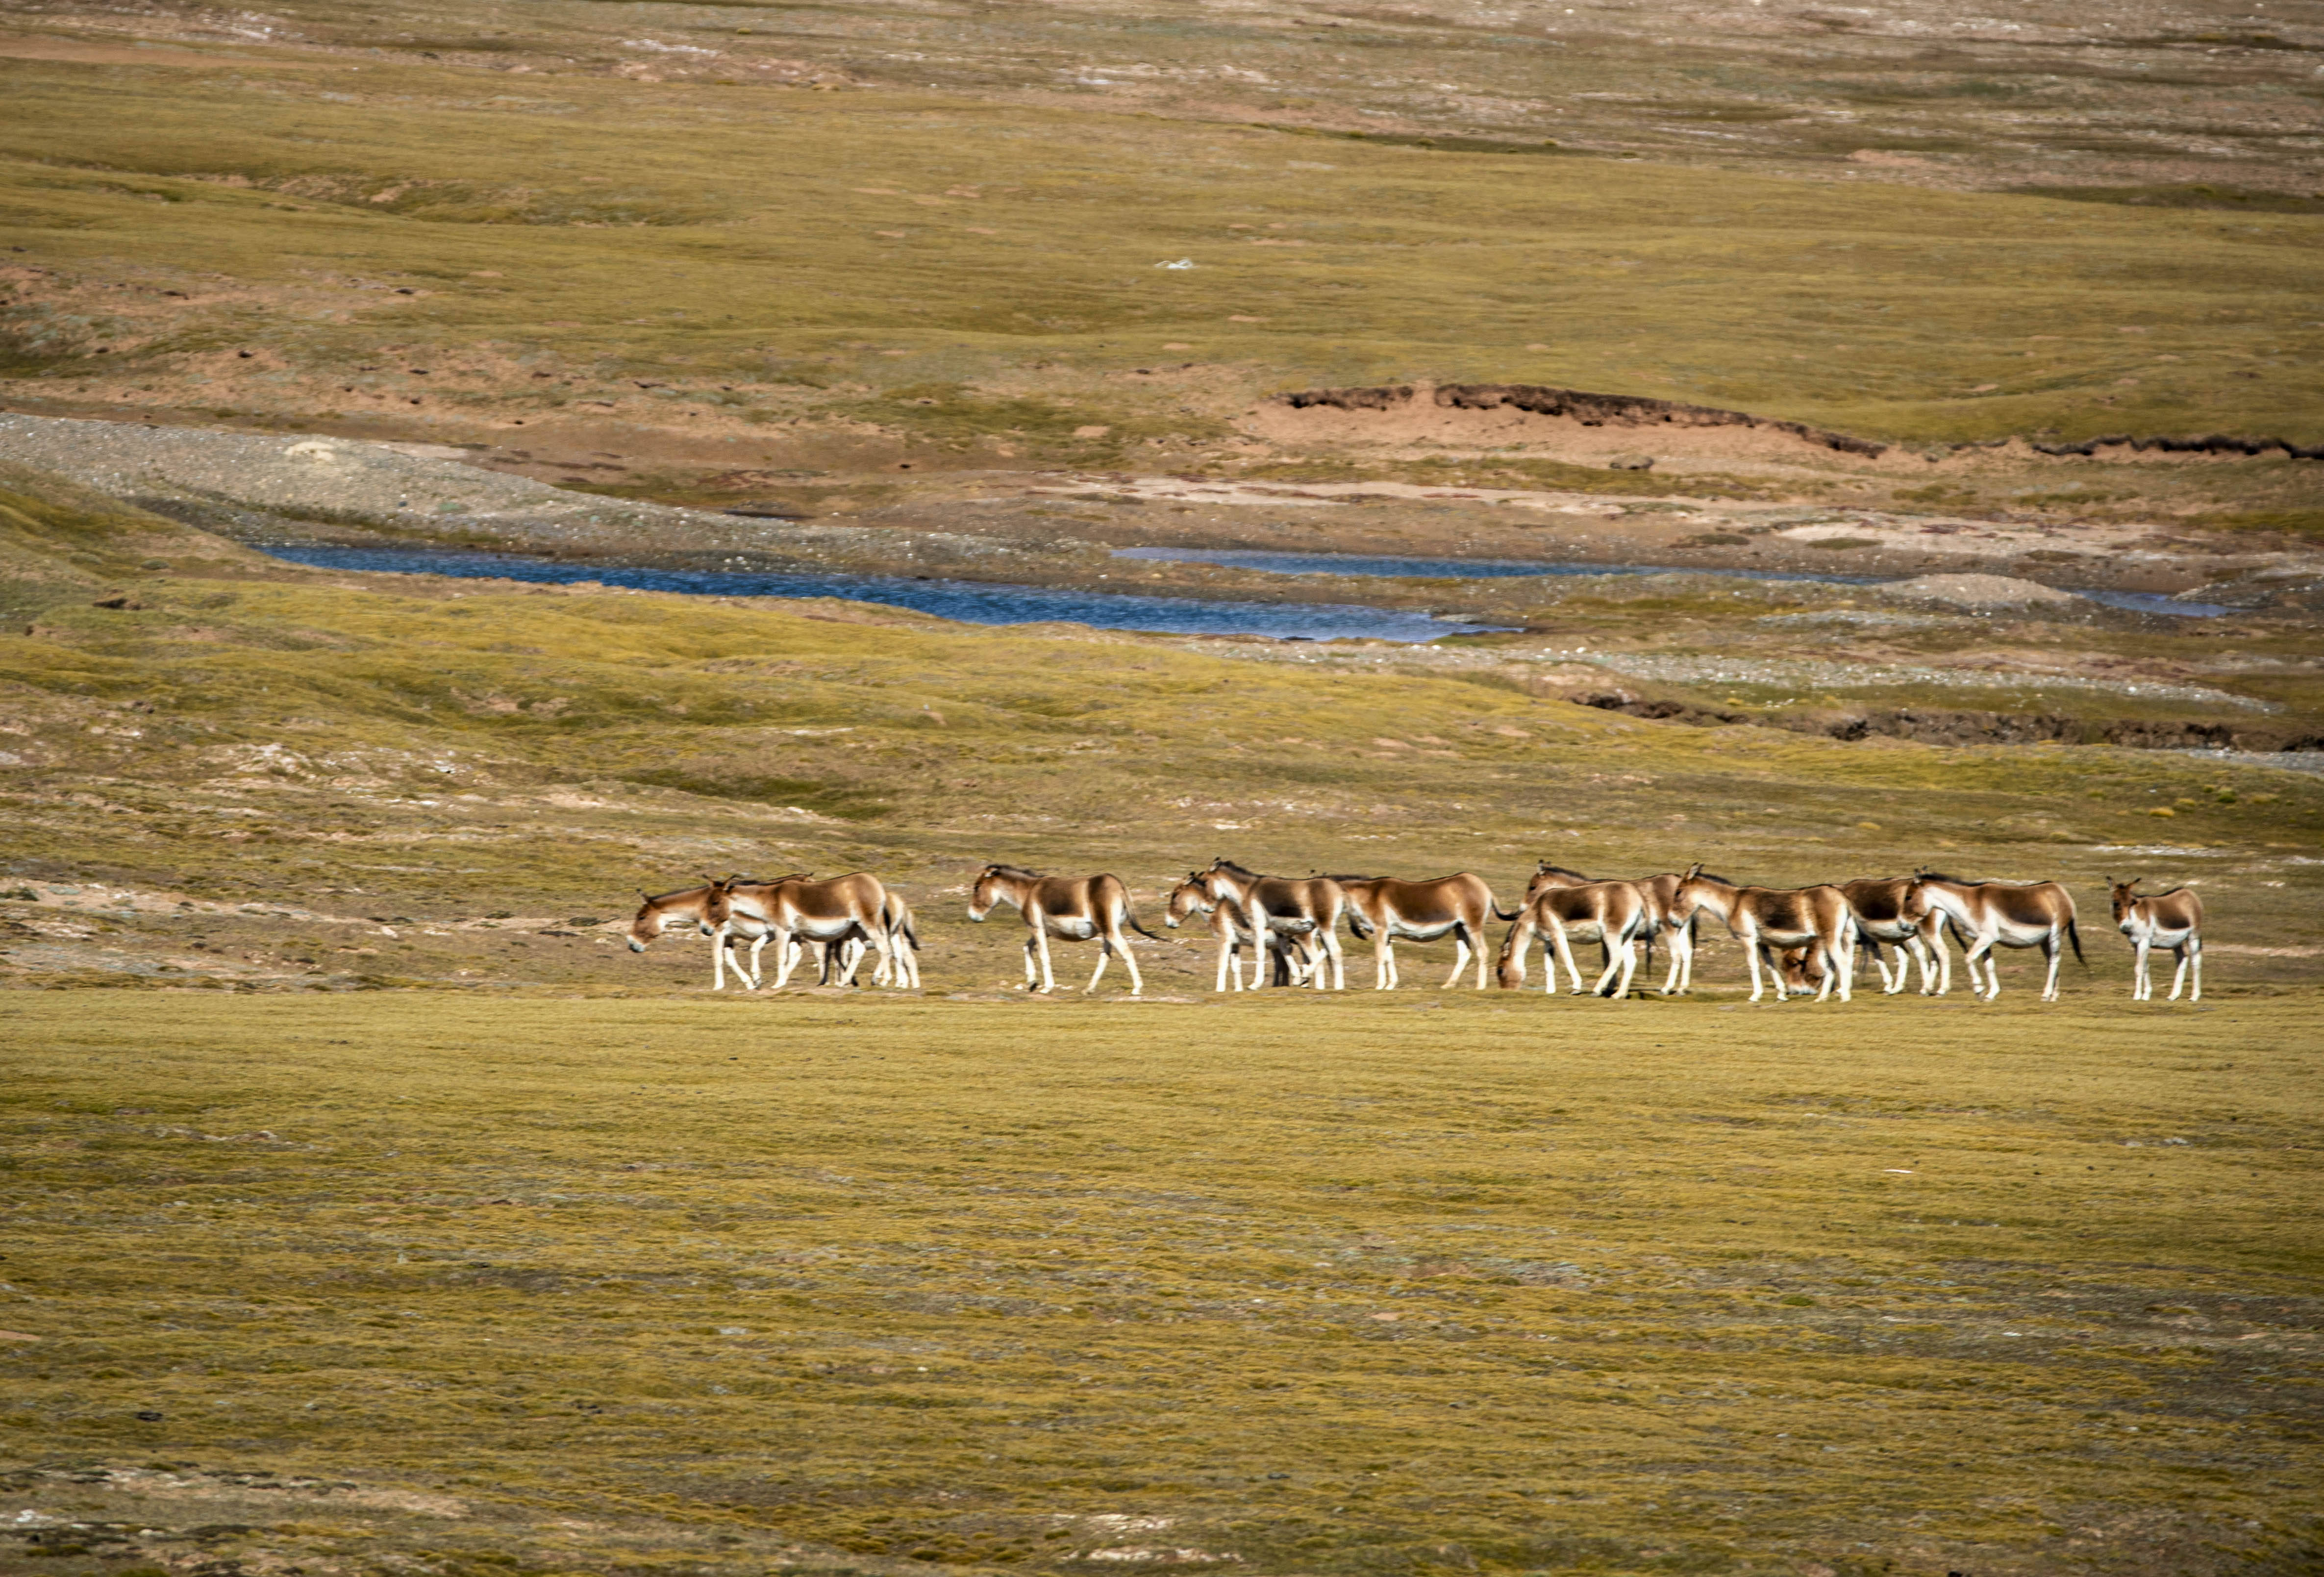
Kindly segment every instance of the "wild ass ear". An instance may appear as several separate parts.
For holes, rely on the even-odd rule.
[[[1704,868],[1702,862],[1695,862],[1686,872],[1682,880],[1686,881],[1692,881],[1697,878],[1702,874]]]
[[[639,889],[639,895],[643,901],[651,902],[651,895],[642,889]]]

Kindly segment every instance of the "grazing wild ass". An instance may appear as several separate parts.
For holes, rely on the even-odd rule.
[[[1779,954],[1785,948],[1806,947],[1824,970],[1816,998],[1819,1002],[1827,1000],[1837,982],[1840,1001],[1849,1001],[1856,927],[1853,915],[1839,889],[1825,884],[1791,890],[1734,885],[1704,876],[1698,863],[1682,877],[1667,925],[1674,928],[1691,920],[1699,910],[1708,910],[1726,924],[1730,934],[1746,945],[1753,985],[1750,1001],[1761,1001],[1763,958],[1779,1002],[1787,992]]]
[[[1916,924],[1932,914],[1943,916],[1963,939],[1964,963],[1973,990],[1989,1001],[1998,996],[1999,985],[1993,949],[2041,947],[2048,964],[2042,1001],[2056,1001],[2063,942],[2070,942],[2078,960],[2084,961],[2076,927],[2076,909],[2070,894],[2060,883],[1965,882],[1944,875],[1923,872],[1911,879],[1902,905],[1902,918]],[[1985,979],[1978,978],[1981,960]]]
[[[1545,991],[1555,992],[1558,962],[1563,962],[1574,995],[1584,990],[1572,954],[1572,941],[1599,941],[1608,949],[1606,966],[1591,989],[1593,995],[1626,997],[1639,958],[1633,942],[1650,934],[1653,923],[1647,900],[1636,884],[1619,880],[1543,888],[1518,910],[1501,946],[1497,977],[1503,989],[1520,989],[1526,982],[1527,954],[1535,936],[1544,936]]]
[[[1486,922],[1499,912],[1488,883],[1473,873],[1462,872],[1444,878],[1417,881],[1387,878],[1333,877],[1345,896],[1347,922],[1355,937],[1375,942],[1375,990],[1394,990],[1400,983],[1392,945],[1398,938],[1427,943],[1452,935],[1456,942],[1456,959],[1443,990],[1457,985],[1473,953],[1477,989],[1486,989]]]
[[[2192,968],[2190,1002],[2201,1000],[2203,906],[2198,894],[2181,886],[2156,895],[2141,895],[2135,892],[2140,879],[2116,884],[2109,880],[2113,915],[2117,927],[2131,942],[2135,950],[2134,1001],[2152,1000],[2153,985],[2149,973],[2150,948],[2159,945],[2172,948],[2178,964],[2168,1001],[2177,1001]]]
[[[1199,913],[1209,916],[1209,930],[1219,944],[1218,973],[1214,991],[1244,990],[1240,964],[1242,949],[1255,941],[1249,930],[1235,921],[1231,906],[1211,899],[1206,876],[1195,871],[1169,891],[1166,914],[1166,927],[1177,929],[1189,916]],[[1321,946],[1311,935],[1303,937],[1276,936],[1271,948],[1277,985],[1305,983],[1310,971],[1323,956]]]
[[[1219,856],[1203,876],[1209,898],[1215,903],[1231,906],[1237,920],[1255,936],[1259,956],[1255,960],[1251,985],[1259,987],[1270,933],[1318,938],[1331,964],[1330,990],[1344,990],[1344,964],[1336,931],[1348,901],[1338,882],[1326,876],[1294,879],[1263,876]],[[1321,964],[1312,973],[1309,984],[1323,989]]]
[[[1943,917],[1932,911],[1916,923],[1903,918],[1903,902],[1912,878],[1859,879],[1839,885],[1855,919],[1858,939],[1866,945],[1881,978],[1885,994],[1898,994],[1909,984],[1908,959],[1920,964],[1922,995],[1944,994],[1950,990],[1951,958],[1942,944]],[[1893,976],[1879,947],[1883,942],[1896,946],[1902,955]]]
[[[821,881],[794,876],[761,883],[733,879],[713,885],[709,918],[721,943],[736,931],[758,936],[757,946],[771,940],[777,945],[779,966],[773,989],[782,990],[805,952],[798,943],[815,943],[827,948],[860,936],[880,957],[880,975],[889,975],[893,966],[892,940],[886,919],[888,895],[884,885],[869,873],[858,872]],[[839,983],[852,983],[862,954],[857,953],[843,972]]]
[[[997,863],[986,866],[973,884],[968,914],[972,920],[982,922],[999,903],[1007,902],[1019,909],[1031,934],[1025,945],[1027,979],[1024,990],[1055,991],[1048,939],[1052,934],[1069,940],[1099,940],[1101,946],[1099,963],[1084,991],[1094,990],[1111,958],[1118,953],[1130,974],[1133,995],[1142,995],[1142,978],[1122,928],[1125,925],[1149,939],[1161,940],[1135,921],[1126,888],[1117,876],[1103,873],[1086,877],[1049,877],[1023,868]]]

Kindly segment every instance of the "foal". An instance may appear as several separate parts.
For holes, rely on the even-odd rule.
[[[2124,883],[2110,883],[2113,915],[2118,929],[2130,939],[2135,950],[2134,1001],[2152,1000],[2153,985],[2149,973],[2149,949],[2157,945],[2171,947],[2178,961],[2169,1001],[2177,1001],[2191,970],[2191,1001],[2200,1001],[2201,993],[2203,906],[2199,896],[2182,886],[2156,895],[2135,894],[2138,879]]]

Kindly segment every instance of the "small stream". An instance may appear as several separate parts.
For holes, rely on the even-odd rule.
[[[957,622],[993,625],[1065,621],[1101,628],[1192,635],[1256,635],[1285,640],[1371,639],[1409,643],[1507,628],[1359,604],[1272,603],[1115,593],[848,573],[692,570],[567,562],[515,555],[429,548],[279,544],[261,546],[270,556],[318,567],[570,584],[585,582],[702,595],[798,598],[831,597],[906,607]],[[1874,576],[1652,565],[1620,566],[1213,549],[1135,548],[1117,550],[1115,557],[1136,560],[1193,561],[1285,575],[1481,579],[1523,576],[1688,574],[1768,581],[1864,586],[1880,584]],[[2075,595],[2114,607],[2184,616],[2218,616],[2232,609],[2142,593],[2085,591]]]
[[[702,571],[562,562],[526,557],[451,549],[282,544],[259,546],[272,557],[319,567],[567,584],[590,582],[632,588],[707,595],[798,598],[831,597],[901,606],[958,622],[992,625],[1066,621],[1101,628],[1193,635],[1250,634],[1289,640],[1372,639],[1411,643],[1507,627],[1436,619],[1424,613],[1349,604],[1276,604],[1090,592],[914,577],[814,572]]]

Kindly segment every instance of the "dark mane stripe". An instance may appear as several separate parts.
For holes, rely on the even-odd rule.
[[[987,873],[1019,879],[1043,880],[1041,873],[1023,867],[1004,863],[996,863],[987,867]]]

